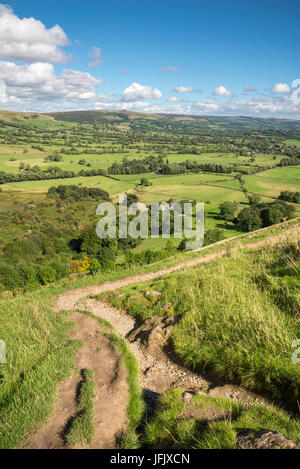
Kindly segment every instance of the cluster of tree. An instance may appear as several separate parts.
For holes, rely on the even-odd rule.
[[[63,158],[62,157],[62,156],[56,153],[55,154],[51,154],[46,156],[44,159],[45,161],[60,162],[61,162]]]
[[[121,164],[115,163],[107,169],[109,174],[141,174],[145,173],[158,172],[161,168],[163,164],[162,158],[158,158],[153,156],[151,156],[144,158],[131,160],[124,158]]]
[[[190,172],[194,172],[196,173],[201,171],[206,172],[222,173],[229,174],[233,172],[233,168],[230,166],[226,166],[221,164],[207,163],[201,164],[196,161],[188,160],[185,161],[178,164],[186,171]]]
[[[45,221],[39,224],[39,232],[35,231],[21,237],[8,242],[3,246],[0,267],[0,296],[7,291],[32,290],[37,288],[42,285],[58,280],[68,275],[68,260],[72,254],[68,246],[68,234],[50,224]],[[25,218],[20,214],[20,221],[23,227],[28,227],[26,221],[30,220],[30,213]]]
[[[127,251],[125,255],[124,265],[130,267],[134,265],[141,265],[150,264],[166,258],[176,253],[176,249],[170,240],[169,240],[164,248],[156,251],[148,249],[138,252]]]
[[[220,205],[220,215],[224,220],[233,222],[239,230],[247,232],[276,224],[289,219],[293,218],[295,211],[294,207],[281,200],[269,203],[254,203],[249,207],[244,208],[237,214],[239,206],[238,202],[225,202]]]
[[[119,148],[115,148],[111,147],[112,148],[101,146],[96,147],[94,146],[90,146],[83,149],[75,148],[77,147],[72,147],[66,148],[62,147],[60,151],[64,154],[71,155],[85,155],[87,154],[94,155],[113,154],[120,153],[120,152]],[[123,149],[122,152],[126,154],[127,153],[129,153],[129,151]],[[80,147],[80,145],[77,146]]]
[[[279,199],[286,201],[295,203],[300,204],[300,192],[282,191],[279,196]]]
[[[288,158],[283,158],[280,162],[278,166],[292,166],[299,165],[300,163],[300,158],[298,157],[290,157]]]
[[[23,289],[32,290],[60,279],[68,275],[68,268],[67,263],[60,260],[58,260],[45,264],[39,264],[27,262],[20,260],[17,263],[13,264],[9,262],[0,262],[0,296],[5,296],[5,292],[9,291],[17,293]]]
[[[113,174],[138,174],[156,172],[156,173],[168,175],[173,174],[182,174],[186,172],[207,172],[224,173],[228,174],[232,173],[233,169],[232,167],[222,165],[222,164],[207,163],[201,164],[195,161],[187,160],[178,164],[164,163],[162,156],[156,157],[151,156],[143,159],[135,160],[123,159],[122,164],[115,163],[108,169],[108,173]]]
[[[91,188],[74,185],[61,185],[57,186],[53,186],[48,189],[47,197],[63,200],[73,199],[75,201],[87,199],[100,199],[109,200],[109,194],[105,191],[101,189],[97,188]]]
[[[35,166],[17,174],[0,171],[0,184],[12,183],[13,182],[34,181],[43,180],[60,179],[73,178],[81,176],[85,177],[89,177],[101,175],[107,177],[109,177],[105,171],[101,169],[82,170],[78,173],[71,171],[67,171],[55,166],[49,166],[46,170],[42,170],[37,166]]]

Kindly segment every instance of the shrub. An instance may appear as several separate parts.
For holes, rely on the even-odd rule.
[[[46,285],[47,284],[55,281],[57,277],[56,275],[56,271],[50,266],[41,266],[38,271],[38,275],[37,276],[39,280],[42,285]]]

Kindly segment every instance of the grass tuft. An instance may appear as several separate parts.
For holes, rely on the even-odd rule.
[[[94,370],[90,369],[86,369],[82,371],[83,381],[80,389],[80,393],[78,403],[78,414],[72,422],[70,430],[66,437],[67,445],[72,446],[79,444],[86,444],[91,445],[94,433],[94,407],[93,400],[95,396],[95,392],[96,384],[94,378]]]

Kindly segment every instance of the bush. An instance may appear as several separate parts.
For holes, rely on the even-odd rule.
[[[14,289],[22,286],[22,281],[21,277],[18,272],[14,267],[9,264],[3,264],[5,263],[1,264],[0,265],[0,283],[4,285],[5,286],[7,290],[14,290]]]
[[[56,275],[56,271],[50,266],[41,266],[38,271],[38,275],[37,275],[39,280],[42,285],[46,285],[47,284],[55,281],[57,277]]]

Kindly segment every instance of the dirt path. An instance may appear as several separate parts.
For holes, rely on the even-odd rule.
[[[140,383],[143,388],[149,414],[154,408],[158,395],[173,387],[182,387],[187,393],[203,393],[213,396],[221,396],[233,399],[247,406],[254,401],[262,403],[266,401],[263,398],[234,385],[228,384],[217,386],[205,377],[190,371],[180,366],[161,342],[166,342],[173,326],[172,318],[153,318],[140,325],[134,319],[106,303],[89,298],[89,296],[118,289],[127,285],[150,280],[190,267],[214,261],[229,252],[224,241],[218,244],[225,244],[219,251],[203,255],[166,269],[137,275],[99,285],[80,288],[65,292],[55,298],[55,311],[66,310],[70,311],[70,319],[76,322],[78,327],[71,334],[72,339],[85,339],[85,345],[81,347],[77,354],[76,363],[79,369],[94,368],[97,387],[97,396],[95,400],[95,435],[92,448],[116,448],[116,436],[126,428],[126,410],[128,399],[128,387],[126,381],[126,371],[121,363],[119,354],[106,338],[101,335],[96,322],[75,310],[86,310],[110,322],[120,334],[127,338],[140,366]],[[81,378],[79,372],[60,385],[53,415],[47,423],[41,427],[28,443],[30,448],[64,448],[66,429],[76,414],[76,400]],[[289,237],[294,238],[299,231],[297,226],[283,233],[255,243],[250,243],[232,248],[232,252],[238,249],[256,249],[262,246],[273,245]]]
[[[172,387],[177,386],[183,387],[187,391],[196,392],[206,387],[210,387],[210,395],[221,395],[239,400],[246,403],[255,399],[263,399],[236,386],[228,385],[217,387],[206,378],[190,371],[175,363],[172,356],[165,351],[162,342],[162,336],[166,339],[172,328],[172,324],[165,324],[164,320],[158,319],[149,320],[136,332],[139,326],[133,318],[123,313],[104,302],[93,300],[89,296],[108,291],[116,290],[127,285],[150,280],[187,268],[213,261],[228,253],[226,241],[219,244],[226,244],[219,251],[203,255],[163,270],[131,276],[123,279],[104,283],[100,285],[85,287],[66,292],[55,298],[55,310],[86,310],[110,322],[118,332],[129,340],[132,350],[139,361],[141,373],[140,383],[146,394],[154,395],[163,392]],[[255,243],[250,243],[232,248],[232,252],[238,249],[255,249],[267,245],[271,246],[289,237],[294,238],[300,227],[294,227],[286,232]]]
[[[53,414],[47,422],[39,428],[37,432],[27,441],[26,448],[35,449],[62,449],[66,447],[66,435],[72,421],[78,413],[77,406],[78,391],[82,382],[81,371],[86,368],[93,369],[95,373],[96,389],[96,396],[94,400],[95,432],[91,448],[116,448],[116,436],[120,435],[125,429],[127,424],[126,410],[128,402],[127,370],[121,362],[120,354],[110,341],[101,334],[96,321],[77,312],[71,312],[68,318],[76,323],[77,327],[72,330],[70,336],[71,340],[83,339],[85,343],[78,351],[76,357],[76,365],[79,371],[62,383],[59,388]]]
[[[201,255],[201,250],[199,250],[200,254],[199,256],[171,267],[154,272],[145,273],[132,276],[118,280],[104,283],[100,285],[96,285],[80,288],[65,292],[57,297],[55,299],[55,310],[70,310],[75,307],[75,306],[79,300],[90,295],[98,294],[106,291],[110,291],[118,289],[130,284],[152,280],[171,273],[180,270],[201,264],[213,261],[227,254],[228,252],[228,248],[226,249],[226,239],[214,245],[225,244],[225,247],[216,252],[203,255]],[[285,232],[260,241],[247,244],[232,248],[229,252],[233,252],[242,249],[256,249],[260,247],[268,245],[271,246],[283,240],[295,238],[297,234],[300,230],[300,226],[295,226]]]

